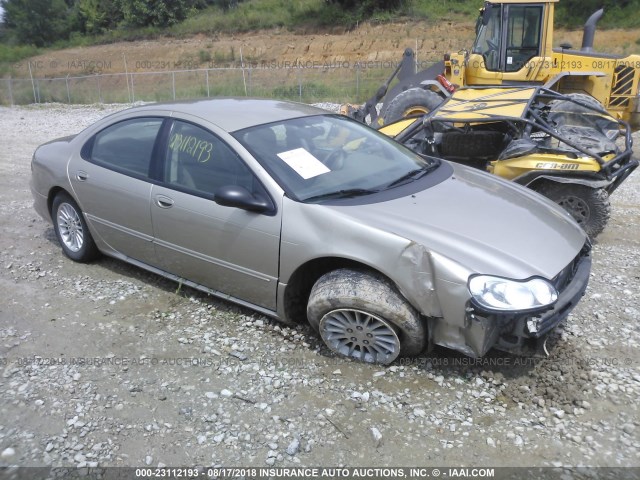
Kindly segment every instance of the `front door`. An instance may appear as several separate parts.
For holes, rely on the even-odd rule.
[[[267,214],[254,213],[237,208],[220,206],[212,200],[217,188],[231,185],[242,186],[255,195],[267,196],[266,191],[248,167],[232,149],[214,134],[188,122],[175,120],[168,135],[162,185],[154,185],[151,194],[151,210],[157,254],[164,269],[214,290],[271,310],[275,311],[281,222],[281,213],[275,210]]]

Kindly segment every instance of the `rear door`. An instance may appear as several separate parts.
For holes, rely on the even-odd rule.
[[[161,184],[152,186],[151,199],[151,211],[156,248],[161,268],[214,290],[271,310],[275,311],[281,222],[281,212],[275,209],[267,214],[255,213],[236,208],[220,206],[212,200],[217,188],[231,185],[242,186],[255,195],[269,198],[268,193],[251,170],[235,151],[218,136],[188,121],[174,120],[165,142],[164,161]]]
[[[164,121],[162,117],[142,117],[120,121],[98,132],[85,144],[80,153],[73,156],[68,166],[68,173],[74,193],[98,241],[115,252],[149,264],[155,264],[155,251],[153,245],[153,229],[151,224],[150,203],[151,193],[150,172],[153,158],[156,154],[155,144]]]

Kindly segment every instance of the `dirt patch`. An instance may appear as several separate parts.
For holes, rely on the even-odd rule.
[[[152,40],[73,48],[44,54],[31,59],[33,75],[39,77],[59,77],[100,73],[143,72],[234,66],[270,66],[281,68],[287,65],[302,64],[352,65],[357,62],[399,62],[405,48],[410,47],[416,51],[419,62],[440,60],[444,54],[470,48],[475,37],[474,22],[457,23],[449,22],[435,24],[424,22],[407,22],[381,25],[363,24],[351,32],[303,35],[279,29],[226,36],[212,36],[200,35],[186,39],[164,38]],[[609,30],[597,32],[595,44],[596,50],[619,54],[637,52],[640,30]],[[555,31],[554,44],[569,42],[578,48],[581,44],[582,31]],[[15,64],[15,77],[30,77],[26,61]]]
[[[399,61],[406,46],[418,51],[418,59],[429,60],[440,59],[444,53],[459,50],[471,44],[474,36],[474,27],[472,23],[430,25],[426,23],[411,22],[405,24],[375,25],[365,24],[350,32],[339,34],[332,33],[304,35],[282,30],[273,30],[227,36],[210,36],[200,35],[187,39],[164,38],[152,41],[122,42],[107,45],[73,48],[44,54],[31,59],[36,69],[34,75],[47,77],[79,74],[157,71],[191,68],[209,68],[216,67],[248,65],[273,65],[280,66],[313,62],[332,65],[345,63]],[[16,66],[16,75],[29,77],[28,65],[24,62]],[[454,28],[458,31],[454,37],[446,34]]]

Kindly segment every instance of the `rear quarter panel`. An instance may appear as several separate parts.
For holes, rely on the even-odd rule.
[[[52,190],[58,187],[70,192],[71,188],[67,173],[67,165],[73,149],[73,141],[74,137],[65,137],[42,145],[36,149],[32,161],[32,172],[30,185],[34,198],[34,207],[39,214],[48,221],[51,221],[48,205],[48,199]]]

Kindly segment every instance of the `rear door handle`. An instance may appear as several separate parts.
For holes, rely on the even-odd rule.
[[[79,181],[85,181],[87,180],[89,176],[87,172],[81,170],[76,173],[76,179]]]
[[[174,205],[174,200],[170,198],[163,195],[156,195],[155,200],[156,204],[161,208],[170,208]]]

